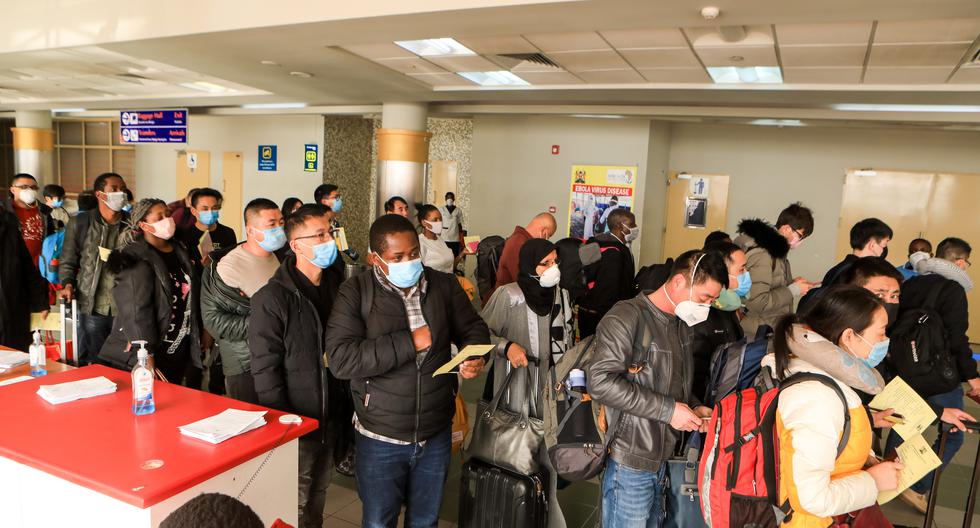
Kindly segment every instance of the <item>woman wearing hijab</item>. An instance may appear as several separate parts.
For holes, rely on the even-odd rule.
[[[519,271],[517,281],[498,288],[493,294],[481,313],[497,343],[494,353],[493,370],[488,382],[493,384],[494,393],[499,390],[511,369],[517,369],[511,382],[508,394],[501,402],[513,411],[521,411],[527,398],[527,376],[531,376],[534,398],[531,407],[531,414],[541,419],[543,413],[540,387],[548,381],[549,369],[573,343],[572,316],[568,292],[559,286],[561,277],[555,245],[545,239],[532,239],[525,243],[519,254]],[[557,500],[557,475],[551,468],[548,456],[542,445],[538,458],[549,471],[549,528],[564,527],[565,522]]]

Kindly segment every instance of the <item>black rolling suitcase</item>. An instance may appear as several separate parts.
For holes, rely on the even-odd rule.
[[[978,487],[980,483],[980,449],[978,449],[975,460],[971,482],[968,495],[963,524],[963,528],[970,528],[972,524],[975,503]],[[925,520],[923,524],[924,528],[932,528],[934,525],[934,512],[938,496],[940,478],[942,473],[941,468],[937,468],[929,497]],[[941,460],[945,450],[946,442],[949,432],[948,428],[942,427],[940,446],[938,456]],[[975,433],[980,431],[980,423],[976,422],[964,421],[969,430]]]
[[[463,528],[539,528],[547,525],[547,479],[542,476],[522,476],[471,458],[462,468],[458,527]]]

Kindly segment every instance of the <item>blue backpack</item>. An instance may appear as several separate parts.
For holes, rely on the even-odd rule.
[[[751,387],[755,379],[760,372],[762,358],[768,353],[773,331],[768,325],[760,325],[753,340],[749,340],[747,336],[737,341],[720,346],[713,354],[711,361],[709,384],[704,405],[713,406],[730,394]]]
[[[62,229],[44,238],[42,245],[41,253],[38,259],[38,268],[42,276],[51,284],[60,284],[57,264],[62,252],[64,242],[65,230]]]

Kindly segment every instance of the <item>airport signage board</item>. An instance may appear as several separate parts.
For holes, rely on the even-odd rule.
[[[187,143],[188,113],[186,109],[177,109],[175,110],[125,110],[120,113],[120,130],[121,142],[126,144],[139,143]]]

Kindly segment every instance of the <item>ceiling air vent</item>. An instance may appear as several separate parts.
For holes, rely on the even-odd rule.
[[[531,65],[544,66],[551,68],[560,69],[560,66],[542,53],[509,53],[507,54],[498,54],[494,56],[502,63],[512,69],[522,64],[527,63]]]

